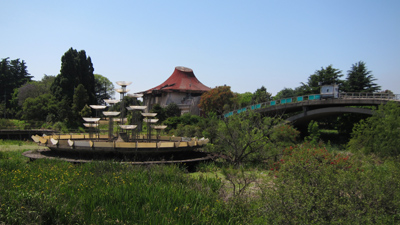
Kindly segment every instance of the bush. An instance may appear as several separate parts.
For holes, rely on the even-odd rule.
[[[398,103],[394,102],[389,102],[385,105],[381,105],[372,117],[366,119],[355,125],[353,130],[352,137],[348,144],[349,149],[354,152],[358,152],[360,151],[366,154],[375,154],[381,157],[394,157],[400,155],[400,133],[400,107]]]
[[[53,129],[60,131],[63,133],[68,133],[69,131],[69,130],[66,124],[62,122],[57,122],[53,125]]]
[[[1,118],[0,121],[0,129],[7,129],[12,128],[14,124],[9,120],[7,119]]]
[[[201,137],[202,133],[200,129],[200,127],[193,125],[185,125],[179,124],[176,130],[174,130],[174,134],[177,136],[190,137]]]
[[[310,142],[310,143],[315,145],[316,144],[319,142],[321,134],[319,129],[318,124],[316,121],[311,121],[308,126],[308,130],[309,136],[306,137],[305,140]]]
[[[167,127],[165,130],[168,132],[171,130],[179,128],[178,127],[178,125],[197,125],[201,120],[202,122],[202,118],[198,116],[190,114],[191,113],[185,113],[184,115],[176,117],[170,117],[166,119],[163,123],[163,124],[168,126]]]
[[[272,165],[270,169],[275,179],[273,186],[264,189],[263,201],[264,205],[263,211],[265,220],[274,224],[288,224],[292,223],[307,224],[391,224],[400,222],[400,195],[398,191],[400,187],[400,162],[389,161],[380,165],[363,163],[357,157],[346,154],[330,154],[324,147],[305,144],[285,149],[284,155],[280,161]],[[363,158],[364,162],[371,159]]]
[[[218,125],[218,135],[212,148],[210,147],[209,149],[225,156],[225,159],[232,163],[237,165],[245,161],[260,161],[272,156],[274,156],[280,152],[280,148],[290,142],[295,142],[298,132],[289,125],[284,125],[280,119],[268,117],[261,118],[261,115],[250,110],[249,112],[243,113],[227,118]]]

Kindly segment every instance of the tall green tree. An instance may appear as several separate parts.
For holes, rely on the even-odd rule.
[[[334,69],[332,65],[329,65],[328,67],[315,71],[315,73],[309,76],[307,84],[303,83],[302,82],[303,95],[306,94],[316,94],[320,93],[320,85],[338,84],[340,88],[341,87],[343,86],[344,81],[340,79],[343,75],[341,70],[335,68]]]
[[[80,115],[80,113],[88,103],[89,99],[89,97],[85,88],[83,84],[79,84],[77,88],[75,89],[73,99],[72,110],[76,119],[79,119]]]
[[[95,92],[95,82],[93,73],[94,69],[91,60],[91,58],[86,56],[86,52],[84,50],[78,51],[72,48],[71,48],[61,57],[61,67],[60,74],[56,76],[56,77],[50,88],[52,93],[59,102],[60,108],[58,112],[64,116],[57,117],[65,121],[70,126],[74,126],[78,125],[75,121],[80,111],[86,104],[91,105],[97,104]],[[74,103],[74,92],[80,84],[83,86],[89,99],[82,105]],[[83,107],[79,109],[76,107],[82,107]],[[74,110],[71,110],[74,106]]]
[[[94,70],[91,60],[91,58],[86,56],[86,52],[84,50],[78,51],[72,48],[71,48],[61,57],[61,68],[60,73],[55,79],[51,87],[52,92],[59,101],[66,99],[67,101],[72,103],[75,89],[80,83],[84,86],[87,91],[87,96],[88,94],[90,104],[96,104],[95,85],[95,81],[93,72]]]
[[[344,86],[342,90],[346,92],[375,92],[380,90],[380,86],[373,82],[377,80],[373,77],[372,71],[369,71],[366,66],[365,62],[361,61],[358,62],[354,64],[353,64],[350,70],[348,70],[347,78],[344,84]]]
[[[357,63],[353,64],[350,70],[348,70],[347,78],[343,86],[342,91],[347,92],[375,92],[380,90],[380,86],[374,83],[376,79],[373,77],[372,72],[367,69],[365,62],[360,61]],[[369,116],[361,114],[345,114],[337,118],[336,126],[340,134],[348,140],[355,124],[356,124],[363,120],[367,119]]]
[[[0,63],[0,86],[1,94],[2,98],[0,98],[0,103],[2,103],[7,110],[3,111],[9,111],[11,105],[10,102],[15,88],[19,88],[19,87],[27,82],[31,81],[32,77],[27,71],[27,67],[24,60],[20,61],[20,59],[10,60],[7,58],[3,58]]]
[[[267,92],[267,90],[263,85],[262,87],[256,90],[253,94],[252,99],[252,103],[255,104],[265,102],[267,102],[271,100],[271,93]]]
[[[107,78],[99,74],[94,74],[95,86],[95,97],[96,95],[97,104],[101,105],[105,104],[104,99],[109,99],[115,94],[114,87],[113,83]]]
[[[296,95],[297,94],[295,90],[291,88],[286,88],[285,86],[285,88],[278,92],[277,95],[275,95],[273,99],[276,100],[282,99],[284,98],[295,97]]]

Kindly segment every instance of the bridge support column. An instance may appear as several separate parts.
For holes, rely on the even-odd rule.
[[[303,111],[303,115],[306,116],[307,116],[307,112],[309,111],[309,107],[307,106],[302,106]]]

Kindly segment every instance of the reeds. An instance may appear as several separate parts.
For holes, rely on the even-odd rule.
[[[218,224],[228,220],[229,214],[218,199],[218,191],[221,185],[220,181],[215,179],[192,179],[177,166],[139,166],[123,165],[111,162],[96,162],[84,164],[72,164],[60,161],[48,160],[38,160],[27,163],[25,159],[20,156],[21,151],[3,152],[0,158],[0,221],[10,224],[111,224],[197,224],[213,221]]]

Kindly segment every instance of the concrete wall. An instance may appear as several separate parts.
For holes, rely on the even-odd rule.
[[[164,93],[163,93],[158,96],[154,96],[148,95],[149,96],[144,96],[144,103],[147,107],[147,112],[149,112],[154,104],[159,104],[163,107],[165,107],[171,103],[174,103],[178,105],[181,110],[181,114],[183,114],[189,112],[195,115],[199,115],[200,111],[197,105],[198,105],[200,100],[200,96],[196,96],[194,97],[186,93],[178,92],[166,92]]]

